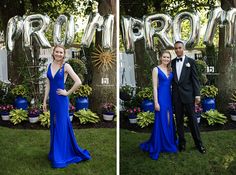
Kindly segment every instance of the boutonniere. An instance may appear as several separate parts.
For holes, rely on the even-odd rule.
[[[191,67],[190,63],[186,63],[186,67]]]

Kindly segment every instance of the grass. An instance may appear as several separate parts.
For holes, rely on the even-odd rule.
[[[138,133],[122,129],[121,132],[120,138],[121,143],[120,156],[121,161],[120,166],[120,174],[123,175],[201,175],[236,175],[236,130],[218,131],[206,132],[202,132],[201,135],[202,139],[207,150],[207,153],[203,155],[197,151],[194,147],[193,140],[190,133],[186,133],[187,147],[185,152],[175,154],[161,153],[159,159],[156,161],[149,158],[149,154],[146,152],[142,152],[139,148],[140,143],[149,139],[150,133]]]
[[[102,128],[98,129],[90,128],[92,129],[76,129],[74,130],[78,144],[83,148],[88,150],[92,156],[91,160],[82,162],[77,164],[72,164],[67,167],[63,169],[55,169],[51,168],[50,160],[48,162],[47,156],[49,149],[49,141],[50,137],[49,130],[43,130],[11,129],[3,127],[0,127],[0,174],[3,175],[115,175],[116,171],[116,133],[115,129],[107,129]]]

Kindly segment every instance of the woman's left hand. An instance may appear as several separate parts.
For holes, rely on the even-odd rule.
[[[68,96],[68,92],[64,89],[65,90],[61,89],[57,89],[57,91],[56,91],[58,95]]]

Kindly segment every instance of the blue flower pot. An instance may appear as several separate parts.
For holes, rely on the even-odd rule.
[[[88,109],[89,105],[89,102],[87,97],[76,97],[75,100],[76,111],[83,109]]]
[[[131,114],[127,117],[130,119],[134,119],[138,117],[133,113],[134,114]]]
[[[208,110],[214,109],[212,110],[216,109],[216,107],[215,98],[204,98],[202,102],[203,112],[210,111]]]
[[[9,115],[10,112],[6,111],[2,111],[0,114],[3,115]]]
[[[105,111],[107,112],[102,112],[102,114],[109,115],[115,115],[115,113],[113,112]]]
[[[26,100],[27,99],[21,96],[17,96],[19,97],[16,97],[15,102],[15,106],[17,109],[21,109],[26,110],[28,107],[28,101]]]
[[[141,107],[144,112],[151,111],[149,112],[154,112],[154,104],[152,100],[144,99],[141,104]]]
[[[230,115],[236,115],[236,111],[232,110],[228,113],[230,113]]]

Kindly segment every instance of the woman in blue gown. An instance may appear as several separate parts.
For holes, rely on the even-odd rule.
[[[81,81],[70,65],[66,63],[64,63],[65,49],[63,46],[55,46],[52,53],[53,61],[48,67],[45,93],[43,104],[43,110],[47,112],[46,102],[49,95],[50,120],[50,149],[48,157],[51,162],[53,168],[61,168],[65,167],[69,164],[91,159],[89,152],[79,147],[76,141],[72,126],[69,117],[69,101],[68,96],[73,92],[81,85]],[[68,75],[73,79],[75,83],[70,90],[66,91],[64,87],[65,82]]]
[[[157,160],[159,156],[160,152],[166,152],[175,153],[177,152],[177,148],[175,130],[174,122],[173,117],[171,97],[171,85],[173,77],[173,72],[172,74],[170,65],[171,61],[171,55],[169,51],[164,51],[160,57],[160,65],[154,68],[152,72],[153,90],[154,96],[155,116],[155,120],[153,129],[149,140],[141,144],[140,143],[140,148],[144,151],[149,152],[151,159]]]

